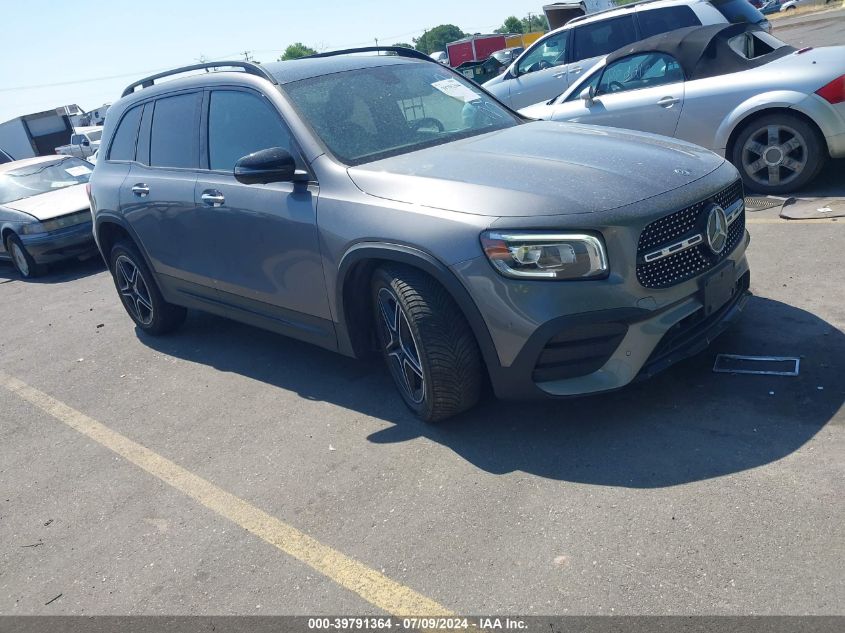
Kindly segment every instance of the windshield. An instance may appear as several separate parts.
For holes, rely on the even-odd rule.
[[[521,120],[469,82],[436,64],[407,63],[366,68],[315,77],[287,84],[285,88],[300,113],[335,157],[345,163],[354,165],[520,124]]]
[[[99,141],[101,140],[102,131],[99,130],[97,131],[88,132],[84,135],[86,135],[88,139],[92,142]]]
[[[0,204],[7,203],[49,192],[58,189],[81,184],[88,183],[93,168],[89,163],[73,157],[43,163],[32,164],[0,173]]]

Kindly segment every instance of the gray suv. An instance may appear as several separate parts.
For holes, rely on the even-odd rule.
[[[457,73],[412,50],[362,49],[258,66],[240,61],[192,66],[133,83],[110,111],[90,192],[96,239],[126,310],[142,332],[161,335],[181,325],[188,307],[204,310],[291,336],[355,358],[381,352],[405,403],[427,422],[447,418],[475,404],[486,381],[498,397],[572,396],[616,389],[703,349],[744,308],[749,284],[742,188],[736,169],[717,155],[693,145],[643,133],[524,119]],[[163,76],[198,69],[213,71],[161,82]]]

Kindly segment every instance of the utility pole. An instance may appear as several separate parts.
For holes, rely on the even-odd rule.
[[[376,48],[378,48],[378,37],[374,38]],[[380,51],[377,50],[377,55],[380,55]]]
[[[250,51],[243,51],[242,53],[244,56],[244,61],[250,62],[252,59],[250,55]]]

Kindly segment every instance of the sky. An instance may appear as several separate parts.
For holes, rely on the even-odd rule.
[[[493,31],[510,15],[521,17],[542,12],[543,0],[418,0],[410,2],[379,0],[236,1],[200,0],[104,0],[88,3],[73,3],[62,0],[7,0],[2,7],[2,29],[5,53],[0,61],[0,122],[21,115],[75,103],[86,111],[117,100],[126,85],[146,75],[206,59],[243,59],[246,50],[252,59],[266,62],[276,60],[288,44],[299,41],[319,50],[372,45],[377,37],[380,45],[406,41],[439,24],[452,23],[469,33]]]

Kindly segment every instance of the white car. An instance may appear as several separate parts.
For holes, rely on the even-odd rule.
[[[52,155],[9,162],[0,165],[0,235],[4,236],[0,244],[0,260],[10,260],[21,276],[26,279],[38,276],[45,271],[45,265],[56,261],[96,254],[89,200],[86,187],[93,168],[87,161],[74,157]]]
[[[795,49],[765,32],[744,24],[681,29],[645,40],[607,56],[594,69],[557,98],[520,110],[530,118],[606,125],[671,136],[700,145],[726,157],[739,169],[747,189],[768,194],[787,193],[801,188],[816,176],[829,157],[845,157],[845,46]]]
[[[484,83],[484,88],[511,107],[517,109],[555,97],[576,81],[604,56],[622,47],[652,36],[679,28],[742,21],[760,24],[764,28],[768,28],[768,20],[746,0],[650,0],[587,15],[570,20],[562,27],[543,36],[524,52],[500,75]]]

